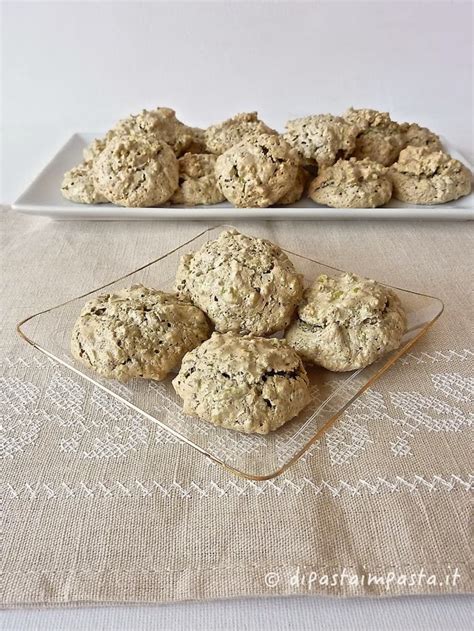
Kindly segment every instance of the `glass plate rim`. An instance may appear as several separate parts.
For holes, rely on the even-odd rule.
[[[418,296],[435,300],[439,305],[439,311],[436,316],[424,325],[416,335],[395,352],[359,390],[334,414],[328,419],[290,460],[273,472],[264,475],[250,474],[233,467],[169,426],[96,380],[58,357],[27,336],[21,327],[33,319],[67,305],[75,301],[94,294],[143,270],[178,251],[203,236],[215,230],[222,229],[238,229],[228,224],[218,224],[207,228],[153,260],[118,278],[78,296],[73,297],[61,303],[42,310],[23,319],[16,324],[16,331],[21,339],[48,357],[101,389],[130,408],[134,410],[183,442],[191,446],[199,452],[221,466],[232,474],[244,479],[256,481],[264,481],[272,479],[280,475],[297,462],[310,447],[327,432],[342,415],[347,408],[368,389],[424,336],[427,332],[441,316],[444,310],[444,302],[439,298],[431,295],[389,285],[384,285],[390,288]],[[287,249],[281,248],[286,253],[326,267],[338,272],[346,272],[341,269]],[[360,372],[355,370],[354,375]]]

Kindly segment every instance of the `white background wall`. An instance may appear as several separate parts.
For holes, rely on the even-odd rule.
[[[204,126],[240,111],[257,109],[271,125],[281,127],[287,118],[310,113],[341,112],[350,105],[367,106],[390,111],[396,120],[417,120],[445,135],[472,159],[472,3],[459,1],[285,2],[26,2],[19,0],[2,3],[2,114],[3,202],[11,202],[73,131],[105,131],[118,118],[145,107],[164,105],[173,106],[185,122]]]

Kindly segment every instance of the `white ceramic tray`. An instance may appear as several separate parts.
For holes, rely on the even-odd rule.
[[[168,220],[210,220],[229,221],[241,219],[250,220],[258,219],[275,220],[306,220],[310,219],[331,220],[365,219],[399,220],[414,219],[437,220],[466,220],[474,218],[474,193],[454,202],[436,206],[412,206],[393,200],[385,207],[374,209],[335,209],[319,205],[307,198],[290,207],[277,207],[258,209],[239,209],[225,203],[209,206],[188,207],[180,206],[168,206],[152,208],[123,208],[111,204],[85,205],[70,202],[62,197],[60,190],[61,181],[64,173],[82,160],[82,150],[92,139],[103,134],[77,133],[72,136],[13,205],[13,209],[23,213],[65,220],[89,219],[94,220],[145,220],[149,219]],[[449,153],[469,166],[464,157],[447,143],[443,141]]]

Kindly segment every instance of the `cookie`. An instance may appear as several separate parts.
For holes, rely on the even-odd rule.
[[[88,204],[92,204],[107,203],[108,200],[98,192],[92,176],[92,162],[84,161],[72,169],[66,172],[64,175],[61,187],[61,192],[64,198],[77,203]]]
[[[189,127],[177,119],[175,111],[173,109],[165,107],[159,107],[153,110],[143,110],[137,115],[133,115],[120,121],[113,130],[116,134],[139,134],[143,133],[156,139],[167,143],[178,157],[184,154],[196,139],[197,131],[193,128]]]
[[[178,299],[176,295],[148,288],[141,285],[134,286],[99,296],[89,301],[82,310],[73,330],[71,342],[71,350],[74,357],[103,377],[125,381],[138,377],[157,380],[162,380],[178,365],[184,355],[210,336],[210,327],[207,319],[202,311],[190,303]]]
[[[277,132],[269,127],[262,121],[258,117],[258,112],[252,112],[248,113],[240,113],[231,118],[226,120],[221,123],[208,127],[205,131],[205,135],[206,151],[219,155],[223,153],[246,138],[261,134],[277,134]]]
[[[300,200],[303,196],[305,191],[307,182],[309,178],[309,173],[304,167],[300,166],[297,173],[295,181],[290,189],[283,197],[278,200],[278,205],[290,205],[295,203]]]
[[[297,177],[299,165],[299,158],[297,152],[293,149],[278,135],[261,134],[256,136],[249,137],[229,149],[217,158],[215,170],[219,187],[226,199],[237,207],[268,207],[275,203],[290,191]]]
[[[296,272],[292,263],[280,248],[269,241],[244,235],[232,228],[221,233],[218,239],[206,243],[196,252],[182,257],[178,269],[176,279],[176,291],[181,297],[189,299],[206,313],[219,332],[233,332],[242,334],[267,335],[283,329],[288,325],[294,310],[301,298],[303,289],[301,275]]]
[[[400,125],[404,140],[404,146],[426,147],[432,151],[441,151],[443,148],[439,136],[428,129],[420,126],[415,123],[404,123]]]
[[[198,205],[205,204],[216,204],[226,200],[217,183],[217,179],[214,171],[216,159],[216,156],[212,154],[202,154],[186,153],[183,157],[179,158],[179,186],[171,198],[171,203],[176,204]]]
[[[332,371],[349,371],[362,368],[376,361],[388,352],[399,347],[407,326],[406,317],[398,296],[391,290],[372,280],[346,273],[337,277],[319,276],[313,285],[305,291],[303,300],[298,307],[297,315],[285,334],[286,341],[299,353],[303,360],[321,366]]]
[[[90,144],[83,149],[83,157],[85,162],[91,162],[97,158],[103,150],[108,142],[115,133],[107,132],[106,136],[102,138],[97,138],[93,140]]]
[[[351,124],[359,128],[356,140],[355,149],[352,155],[359,159],[368,158],[385,166],[389,166],[396,161],[401,150],[405,145],[405,141],[404,134],[400,125],[392,120],[387,112],[381,112],[370,109],[356,109],[350,108],[344,115],[344,119]]]
[[[178,162],[172,149],[164,142],[145,135],[134,135],[122,136],[118,135],[108,142],[105,148],[94,161],[92,169],[95,185],[100,194],[113,203],[123,206],[132,207],[144,207],[157,206],[169,200],[178,186],[179,171]]]
[[[208,153],[206,146],[205,137],[205,130],[200,128],[192,127],[194,128],[189,128],[192,137],[192,141],[185,151],[188,153],[203,154]]]
[[[173,381],[174,389],[183,400],[183,409],[186,414],[196,416],[217,426],[245,433],[266,434],[278,428],[297,415],[310,401],[308,377],[299,356],[282,340],[214,333],[210,339],[184,357],[179,373]]]
[[[424,147],[415,147],[409,146],[401,152],[398,160],[388,171],[393,184],[393,195],[396,199],[413,204],[439,204],[457,199],[470,193],[472,175],[469,169],[456,159],[441,151],[434,152]]]
[[[84,160],[93,160],[99,156],[109,142],[117,136],[132,135],[145,135],[152,139],[166,142],[172,149],[177,157],[181,156],[188,151],[200,152],[204,147],[204,131],[197,128],[189,127],[177,119],[174,109],[164,107],[159,107],[153,110],[143,109],[139,114],[130,116],[121,120],[101,138],[95,139],[83,152]]]
[[[347,160],[338,160],[334,165],[324,168],[310,184],[308,194],[314,202],[337,208],[371,208],[383,205],[390,200],[392,193],[392,185],[387,173],[387,168],[366,158],[362,160],[351,159]]]
[[[327,114],[309,116],[288,121],[285,126],[287,131],[282,135],[288,143],[297,150],[304,164],[315,164],[320,168],[334,164],[338,158],[350,156],[354,149],[356,136],[358,129],[340,117]]]

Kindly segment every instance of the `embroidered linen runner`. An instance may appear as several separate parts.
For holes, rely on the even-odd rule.
[[[159,256],[204,229],[202,224],[166,223],[47,222],[6,213],[2,213],[3,309],[0,452],[3,470],[4,538],[2,604],[8,606],[51,604],[150,602],[276,594],[377,595],[466,592],[471,590],[469,522],[471,482],[470,460],[473,382],[470,325],[469,272],[458,256],[473,249],[465,223],[296,223],[243,224],[239,230],[268,238],[295,252],[392,284],[439,296],[446,304],[445,312],[432,330],[366,394],[355,402],[319,442],[282,476],[261,483],[236,478],[172,436],[20,341],[13,330],[18,319],[101,285]]]

